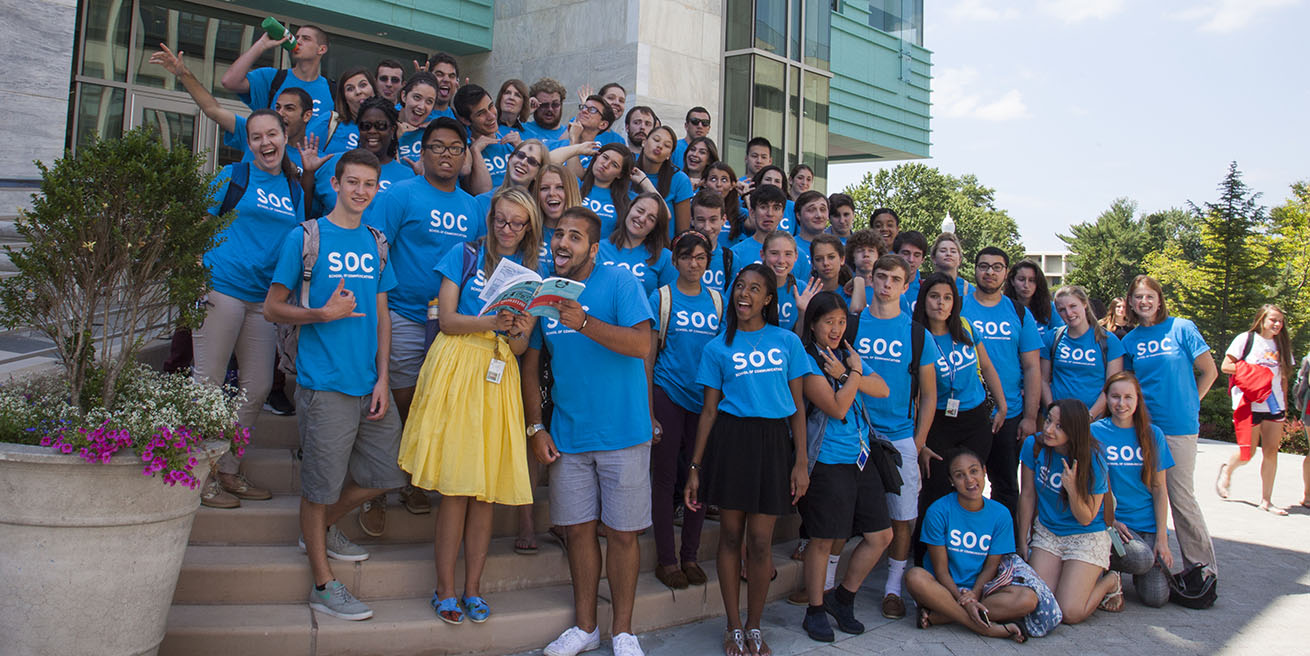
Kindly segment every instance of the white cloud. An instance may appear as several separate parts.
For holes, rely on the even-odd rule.
[[[1187,22],[1198,22],[1198,31],[1224,34],[1239,30],[1249,25],[1260,15],[1270,11],[1299,4],[1301,0],[1215,0],[1204,5],[1177,13],[1176,17]]]
[[[998,95],[977,90],[981,76],[975,68],[944,68],[937,70],[933,80],[933,94],[934,116],[938,118],[971,118],[990,121],[1003,121],[1028,118],[1030,114],[1019,89],[1011,89]]]
[[[1003,8],[996,6],[1005,3],[989,2],[985,0],[959,0],[961,1],[946,10],[947,18],[953,21],[970,23],[981,22],[991,22],[1014,19],[1020,16],[1020,11],[1008,6]]]
[[[1042,0],[1038,5],[1039,10],[1043,13],[1069,24],[1078,23],[1087,20],[1099,20],[1108,18],[1120,12],[1125,6],[1125,0]]]

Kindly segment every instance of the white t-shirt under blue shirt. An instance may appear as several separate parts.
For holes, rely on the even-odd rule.
[[[652,430],[644,359],[618,354],[555,320],[543,317],[536,324],[530,342],[532,348],[548,348],[551,354],[551,366],[554,380],[551,392],[554,403],[551,432],[558,449],[565,453],[619,450],[649,441]],[[637,281],[627,273],[611,267],[593,266],[590,276],[582,281],[586,286],[578,300],[588,314],[598,320],[620,327],[633,327],[652,320],[652,313]]]
[[[973,326],[974,338],[981,341],[997,374],[1004,392],[1007,406],[1007,419],[1019,416],[1024,412],[1023,395],[1024,374],[1020,354],[1040,351],[1043,345],[1035,321],[1027,307],[1021,307],[1023,314],[1022,319],[1016,312],[1015,305],[1010,298],[1003,296],[993,306],[986,306],[978,301],[975,294],[965,294],[961,313]]]
[[[296,363],[298,385],[310,389],[336,392],[352,396],[370,395],[377,381],[378,322],[376,296],[393,288],[396,282],[390,264],[382,266],[376,238],[363,224],[353,229],[342,228],[325,217],[317,220],[320,237],[318,256],[310,279],[309,304],[312,309],[326,304],[341,280],[345,280],[345,288],[354,294],[357,303],[355,311],[366,316],[345,317],[328,322],[307,323],[300,327]],[[281,245],[272,281],[287,287],[298,299],[303,267],[303,228],[298,226],[288,233]]]
[[[1148,486],[1142,481],[1143,455],[1139,440],[1133,428],[1121,428],[1115,425],[1111,418],[1107,417],[1092,423],[1091,428],[1092,435],[1100,444],[1107,463],[1110,484],[1116,503],[1115,518],[1137,533],[1157,533],[1154,513],[1153,496]],[[1158,427],[1151,425],[1152,443],[1155,448],[1155,471],[1165,471],[1175,464],[1163,433]]]
[[[960,503],[955,491],[930,504],[924,516],[921,540],[926,545],[945,546],[947,553],[951,578],[958,587],[973,588],[988,556],[1009,554],[1016,551],[1012,517],[1007,508],[999,502],[984,498],[982,508],[977,511],[966,510]],[[924,557],[924,565],[928,572],[935,574],[931,557]]]
[[[218,234],[215,246],[204,254],[204,264],[210,271],[213,290],[249,303],[262,303],[267,294],[282,242],[286,235],[305,219],[304,206],[293,204],[288,179],[280,173],[271,174],[249,163],[249,180],[244,194],[234,208],[235,219]],[[234,165],[229,165],[221,169],[210,213],[217,213],[226,194]]]
[[[1067,459],[1050,448],[1044,448],[1039,457],[1034,454],[1035,436],[1030,435],[1025,439],[1020,452],[1020,463],[1034,472],[1033,477],[1037,495],[1037,518],[1053,535],[1066,536],[1100,532],[1106,529],[1104,517],[1104,503],[1101,503],[1094,518],[1086,525],[1079,523],[1072,513],[1069,503],[1062,496],[1064,469]],[[1091,465],[1091,494],[1105,494],[1109,489],[1106,463],[1103,452],[1093,451],[1091,463],[1080,463],[1080,468]]]
[[[1125,369],[1134,371],[1138,378],[1153,424],[1160,427],[1166,435],[1196,435],[1199,431],[1199,399],[1194,370],[1194,360],[1210,350],[1193,322],[1184,318],[1170,317],[1159,323],[1148,327],[1139,325],[1126,334],[1122,341],[1126,356]]]
[[[790,381],[817,371],[795,332],[773,325],[767,324],[756,331],[737,331],[731,344],[726,342],[726,333],[721,333],[707,344],[701,358],[695,383],[719,390],[724,394],[717,410],[738,417],[774,419],[790,417],[796,409],[789,385]]]
[[[1121,342],[1113,333],[1105,333],[1105,349],[1104,354],[1096,338],[1094,329],[1089,328],[1081,336],[1074,338],[1066,331],[1056,345],[1054,338],[1058,328],[1051,333],[1050,341],[1041,351],[1041,359],[1051,361],[1051,391],[1053,399],[1075,398],[1081,400],[1090,410],[1100,395],[1105,382],[1107,361],[1112,362],[1122,357],[1125,353]]]
[[[1287,404],[1281,378],[1278,344],[1273,340],[1265,338],[1257,333],[1246,332],[1236,336],[1226,351],[1224,356],[1231,356],[1236,360],[1242,359],[1242,352],[1245,348],[1249,337],[1251,346],[1245,358],[1246,363],[1267,367],[1273,372],[1273,383],[1271,396],[1262,402],[1251,403],[1251,411],[1269,413],[1286,412]],[[1233,385],[1230,390],[1235,408],[1242,399],[1243,393],[1239,386]]]

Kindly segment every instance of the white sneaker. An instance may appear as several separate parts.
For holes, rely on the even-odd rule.
[[[612,637],[612,649],[614,656],[644,656],[644,652],[642,649],[636,636],[630,633],[620,633]]]
[[[598,628],[589,633],[582,631],[579,627],[575,626],[569,628],[545,648],[544,656],[575,656],[580,653],[597,649],[600,645],[600,636]],[[639,646],[636,654],[641,654]],[[635,638],[632,639],[635,645]]]

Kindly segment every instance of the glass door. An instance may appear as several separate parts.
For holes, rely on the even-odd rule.
[[[182,148],[196,153],[199,142],[199,108],[188,98],[184,100],[137,91],[131,94],[129,128],[134,128],[144,125],[159,135],[164,145],[169,148]]]

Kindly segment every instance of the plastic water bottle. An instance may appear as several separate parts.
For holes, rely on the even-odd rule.
[[[289,31],[276,19],[270,16],[264,19],[261,24],[261,28],[268,34],[270,38],[276,41],[282,39]],[[289,52],[294,52],[298,45],[298,41],[293,34],[289,40],[280,45]]]

